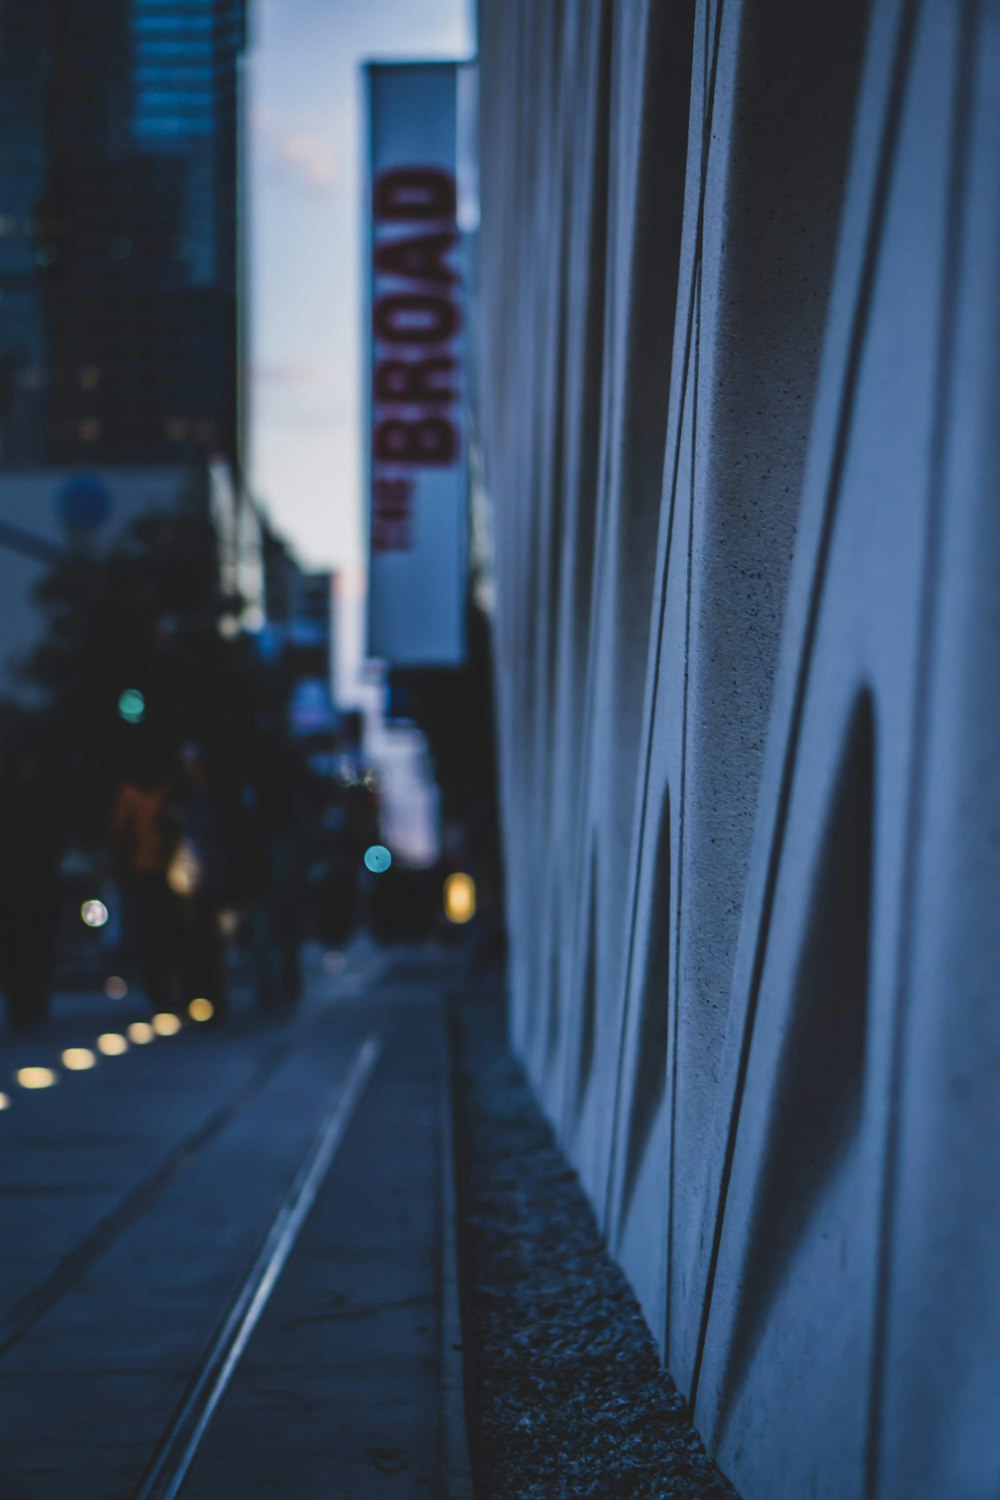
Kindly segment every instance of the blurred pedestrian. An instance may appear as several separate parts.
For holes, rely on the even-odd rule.
[[[0,911],[0,976],[8,1024],[20,1032],[42,1025],[47,1020],[55,965],[59,904],[59,865],[66,832],[67,804],[63,787],[48,769],[37,746],[28,743],[5,759],[0,777]]]
[[[164,752],[148,745],[137,759],[133,773],[120,789],[112,811],[111,831],[125,911],[125,941],[137,958],[142,982],[153,1011],[178,1010],[181,998],[178,992],[181,929],[178,900],[167,881],[168,870],[178,848],[180,835],[175,803],[177,779]]]
[[[229,1014],[222,918],[232,879],[232,857],[216,789],[212,785],[202,749],[193,741],[181,749],[181,769],[173,803],[179,839],[167,871],[168,884],[180,901],[181,931],[181,970],[184,1005],[196,998],[210,999],[217,1021]]]
[[[302,988],[300,952],[303,939],[304,875],[304,822],[306,789],[303,769],[287,746],[278,741],[264,741],[254,769],[253,797],[258,848],[258,880],[255,928],[257,943],[257,1003],[261,1010],[292,1006],[299,1000]]]

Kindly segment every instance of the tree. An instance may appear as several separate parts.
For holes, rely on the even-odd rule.
[[[237,787],[261,733],[283,736],[285,685],[263,663],[252,639],[234,628],[243,601],[223,593],[216,536],[210,520],[187,512],[149,515],[136,522],[118,546],[102,554],[75,550],[53,565],[35,593],[47,625],[45,637],[21,666],[18,675],[35,689],[41,703],[30,716],[71,792],[82,836],[97,836],[106,826],[108,803],[133,760],[154,748],[171,755],[187,740],[201,744],[221,779]],[[26,716],[8,706],[7,718]]]

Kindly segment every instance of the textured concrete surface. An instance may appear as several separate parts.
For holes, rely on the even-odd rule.
[[[1000,959],[1000,807],[997,289],[1000,284],[1000,10],[994,0],[890,0],[825,8],[773,0],[582,0],[572,5],[480,0],[480,433],[496,551],[495,637],[511,945],[512,1037],[709,1447],[749,1500],[991,1500],[1000,1490],[996,1350],[1000,1336],[1000,1013],[992,1002]]]

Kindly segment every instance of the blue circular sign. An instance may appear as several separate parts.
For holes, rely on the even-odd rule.
[[[70,532],[79,535],[89,534],[99,529],[108,519],[113,508],[111,493],[99,478],[85,473],[71,476],[57,493],[56,504],[62,524]]]
[[[365,851],[364,862],[369,871],[378,874],[384,873],[390,866],[392,861],[390,851],[383,845],[372,845]]]

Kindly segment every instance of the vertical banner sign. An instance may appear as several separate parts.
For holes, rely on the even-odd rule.
[[[368,212],[368,407],[369,539],[368,653],[395,666],[455,666],[463,662],[466,573],[467,446],[464,415],[465,285],[461,237],[456,223],[457,113],[457,65],[446,63],[374,64],[367,66],[369,151]]]

